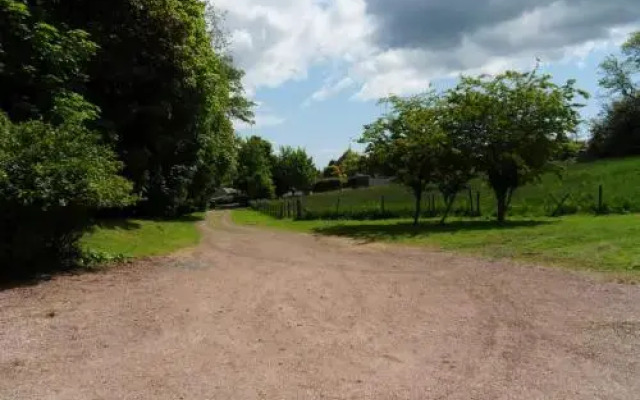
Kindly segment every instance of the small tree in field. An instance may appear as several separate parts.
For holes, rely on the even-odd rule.
[[[440,126],[437,106],[438,102],[438,97],[431,92],[424,95],[409,98],[391,97],[381,101],[391,105],[391,112],[366,127],[361,142],[367,144],[366,152],[369,160],[377,170],[385,174],[395,176],[397,180],[411,189],[415,198],[414,224],[418,224],[421,211],[422,196],[427,185],[433,181],[436,165],[436,156],[439,151],[444,134]]]
[[[447,128],[454,131],[466,140],[473,150],[474,163],[480,172],[484,173],[495,194],[497,205],[497,218],[499,222],[504,222],[513,193],[517,188],[538,177],[549,166],[555,155],[566,141],[568,133],[576,131],[580,121],[577,109],[582,105],[574,103],[577,97],[588,97],[587,93],[575,88],[575,81],[571,80],[560,86],[552,82],[550,75],[541,75],[535,70],[528,73],[510,71],[494,77],[463,77],[457,87],[449,91],[447,96],[450,112]]]

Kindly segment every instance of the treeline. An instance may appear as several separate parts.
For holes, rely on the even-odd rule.
[[[318,173],[312,159],[303,148],[294,148],[289,146],[281,147],[278,153],[274,153],[271,143],[257,136],[253,136],[247,139],[240,139],[238,155],[238,162],[237,177],[234,182],[234,187],[240,190],[251,199],[269,199],[291,193],[310,191],[316,179]]]
[[[233,182],[237,158],[237,142],[231,119],[250,121],[252,104],[244,97],[241,83],[242,71],[236,69],[219,44],[224,43],[218,15],[201,0],[123,0],[101,1],[76,0],[54,1],[30,0],[0,0],[0,275],[21,275],[56,267],[72,266],[79,261],[78,239],[90,225],[93,216],[106,210],[116,214],[124,212],[153,217],[170,217],[205,207],[216,188]]]

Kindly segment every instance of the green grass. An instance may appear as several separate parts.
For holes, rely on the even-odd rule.
[[[370,242],[378,241],[420,245],[466,252],[492,258],[508,258],[580,269],[631,274],[636,278],[640,273],[640,215],[587,216],[582,214],[554,219],[548,218],[527,219],[523,218],[512,219],[502,226],[485,219],[454,219],[443,227],[432,220],[426,221],[416,228],[406,219],[375,221],[328,221],[324,220],[306,221],[279,220],[254,211],[237,209],[232,215],[234,222],[241,224],[352,238]]]
[[[171,253],[180,249],[197,245],[200,239],[200,235],[195,223],[204,219],[204,213],[198,213],[173,220],[147,220],[141,219],[111,220],[101,221],[82,239],[81,243],[84,250],[112,255],[121,255],[127,258],[131,258],[162,255]]]
[[[610,213],[640,212],[640,157],[623,159],[607,160],[589,163],[577,163],[569,165],[560,173],[548,173],[542,176],[540,182],[519,188],[514,195],[510,215],[515,216],[549,216],[555,211],[560,200],[568,194],[568,198],[561,209],[561,214],[593,214],[596,210],[598,202],[598,186],[603,185],[605,206]],[[304,198],[304,207],[308,212],[308,217],[322,219],[341,217],[352,218],[368,218],[375,219],[381,211],[381,198],[384,197],[385,210],[390,216],[409,217],[414,209],[414,200],[412,194],[403,187],[398,185],[386,186],[317,194]],[[473,202],[475,207],[477,193],[480,192],[480,210],[484,216],[494,215],[495,201],[491,190],[483,180],[475,179],[471,184]],[[464,192],[459,194],[454,207],[454,214],[462,215],[469,211],[469,192]],[[433,195],[438,209],[444,209],[440,194],[433,193],[425,196],[423,209],[428,210],[428,203]]]

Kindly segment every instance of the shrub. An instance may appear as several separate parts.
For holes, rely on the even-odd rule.
[[[121,166],[110,149],[99,143],[98,136],[85,127],[85,121],[95,118],[96,110],[83,101],[80,96],[74,95],[57,99],[54,111],[62,123],[54,124],[37,121],[14,124],[0,112],[0,275],[7,277],[20,277],[48,270],[73,266],[79,259],[78,241],[89,224],[90,215],[94,210],[106,207],[125,206],[133,202],[130,183],[118,175]]]
[[[316,182],[313,188],[313,192],[318,193],[340,190],[342,187],[342,183],[340,179],[336,178],[326,179],[320,180]]]
[[[588,145],[588,154],[593,158],[621,157],[640,154],[640,98],[631,97],[619,100],[606,108],[602,116],[594,122],[591,128],[592,136]]]

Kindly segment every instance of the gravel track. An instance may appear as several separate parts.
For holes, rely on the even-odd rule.
[[[359,244],[349,240],[233,226],[227,215],[211,214],[198,248],[109,270],[103,273],[61,277],[33,286],[0,291],[0,400],[27,399],[437,399],[640,399],[640,287],[601,282],[585,275],[562,270],[484,260],[410,247]]]

